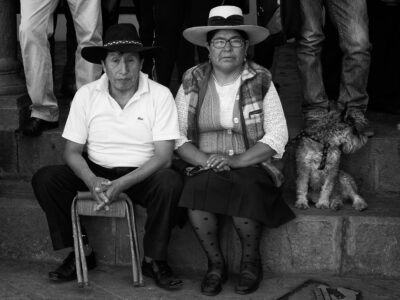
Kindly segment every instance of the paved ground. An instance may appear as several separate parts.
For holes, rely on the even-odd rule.
[[[85,288],[79,288],[75,282],[56,284],[47,281],[47,272],[53,269],[56,265],[40,262],[30,262],[6,260],[0,260],[0,299],[191,299],[205,299],[210,298],[199,294],[199,283],[202,275],[193,275],[179,274],[184,281],[184,288],[177,292],[169,292],[159,289],[150,279],[146,278],[146,287],[134,288],[131,284],[130,267],[120,267],[100,266],[89,273],[90,286]],[[281,276],[272,274],[263,280],[259,290],[250,295],[244,296],[238,295],[233,292],[236,276],[232,275],[221,294],[212,299],[256,299],[275,300],[291,291],[309,279],[324,282],[333,287],[347,287],[361,292],[363,300],[393,300],[400,299],[400,280],[390,280],[367,278],[341,278],[324,275]],[[311,294],[311,289],[304,289],[287,299],[294,300],[311,300],[315,298]]]

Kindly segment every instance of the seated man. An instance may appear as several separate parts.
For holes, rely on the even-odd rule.
[[[180,175],[169,168],[175,141],[179,136],[177,113],[172,95],[167,88],[149,79],[141,70],[144,56],[154,54],[156,48],[143,46],[133,24],[118,24],[110,27],[106,33],[104,46],[87,47],[83,49],[82,56],[90,62],[101,64],[105,72],[100,79],[80,88],[74,97],[63,135],[66,140],[64,155],[66,165],[44,167],[33,176],[32,183],[35,195],[46,214],[54,250],[73,246],[72,227],[70,209],[73,198],[79,190],[89,190],[97,202],[98,209],[106,209],[108,204],[115,200],[121,192],[127,193],[133,201],[147,208],[147,219],[145,224],[143,274],[153,278],[158,286],[167,289],[180,288],[183,282],[175,277],[167,263],[167,248],[171,231],[177,220],[177,206],[182,186]],[[71,252],[59,268],[48,274],[52,281],[64,281],[76,278],[74,252]],[[85,237],[85,250],[89,270],[96,266],[94,254]],[[83,152],[86,143],[87,154]]]

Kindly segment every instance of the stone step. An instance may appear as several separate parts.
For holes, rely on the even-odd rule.
[[[71,97],[61,95],[60,91],[65,57],[65,43],[56,43],[57,53],[55,63],[55,87],[60,109],[60,128],[46,132],[41,137],[31,138],[15,134],[13,129],[0,126],[0,178],[14,178],[29,179],[38,168],[45,165],[62,163],[62,155],[64,140],[60,137],[68,113]],[[342,167],[355,177],[362,193],[400,193],[400,176],[398,172],[400,168],[400,132],[395,125],[400,122],[400,117],[392,115],[375,113],[368,113],[367,115],[375,129],[376,134],[363,149],[352,155],[344,156]],[[288,124],[290,136],[295,137],[302,128],[301,105],[302,100],[301,87],[298,74],[294,44],[289,43],[277,49],[272,70],[274,81],[280,85],[279,91]],[[295,189],[295,166],[294,147],[288,148],[285,171],[286,175],[286,189]],[[173,80],[174,89],[176,90],[177,78],[175,73]]]
[[[376,194],[369,194],[364,197],[369,201],[370,209],[359,213],[347,205],[341,211],[321,210],[314,208],[305,211],[295,209],[296,219],[276,229],[265,229],[262,236],[261,250],[265,272],[284,273],[316,273],[320,272],[337,275],[369,275],[381,277],[400,278],[400,209],[398,196],[380,196]],[[0,257],[18,259],[48,261],[59,261],[65,256],[65,252],[53,253],[45,216],[34,198],[29,182],[18,180],[0,180],[0,209],[2,213],[0,220]],[[113,265],[126,265],[130,263],[129,244],[126,224],[121,220],[105,218],[83,218],[92,244],[101,263]],[[188,223],[182,228],[174,229],[169,251],[170,261],[174,267],[190,272],[204,271],[206,267],[206,258]],[[240,243],[230,221],[226,219],[221,231],[222,247],[232,272],[238,272],[241,253]],[[144,209],[136,206],[137,221],[140,241],[143,236],[143,226],[146,215]],[[284,195],[289,204],[293,204],[294,196],[291,192]]]

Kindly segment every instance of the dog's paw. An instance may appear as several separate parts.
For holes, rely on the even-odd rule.
[[[352,206],[354,206],[352,207],[358,211],[362,211],[367,209],[368,208],[368,204],[363,200],[362,201],[358,201],[354,202]]]
[[[296,201],[295,206],[296,208],[301,209],[308,209],[309,207],[308,202],[302,201]]]
[[[316,208],[321,209],[329,209],[329,202],[319,202],[315,204]]]

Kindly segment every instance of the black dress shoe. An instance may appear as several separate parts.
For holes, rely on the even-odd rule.
[[[258,289],[258,288],[263,276],[262,265],[258,262],[243,262],[241,266],[240,276],[238,281],[235,287],[235,292],[242,295],[248,294],[253,292]]]
[[[49,272],[49,279],[54,282],[64,282],[73,280],[77,278],[76,269],[75,259],[75,255],[74,252],[71,252],[59,267],[54,271]],[[97,266],[94,252],[93,251],[90,255],[86,256],[86,261],[88,270],[94,269]]]
[[[59,124],[58,121],[54,122],[51,122],[40,119],[35,117],[31,117],[26,123],[22,125],[22,127],[17,131],[21,131],[24,135],[29,136],[40,136],[43,131],[46,130],[57,128]]]
[[[227,271],[225,267],[221,273],[215,270],[208,270],[207,273],[203,279],[201,285],[201,293],[208,296],[214,296],[218,294],[222,291],[222,284],[226,282],[227,278]]]
[[[158,287],[168,290],[174,290],[179,289],[183,286],[183,282],[173,274],[172,270],[166,261],[160,261],[152,260],[152,262],[148,262],[144,261],[142,263],[142,272],[145,276],[153,278],[153,279]]]

